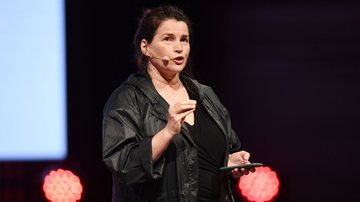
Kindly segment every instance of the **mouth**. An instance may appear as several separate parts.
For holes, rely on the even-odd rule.
[[[174,63],[178,65],[181,65],[184,61],[185,60],[184,57],[180,56],[173,58]]]

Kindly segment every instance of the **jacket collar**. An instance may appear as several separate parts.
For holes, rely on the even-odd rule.
[[[131,75],[126,82],[127,83],[137,88],[146,95],[152,103],[153,104],[158,104],[160,99],[160,95],[157,92],[149,76],[146,72],[138,72],[136,73]]]
[[[169,107],[168,103],[164,100],[156,90],[152,82],[150,77],[147,72],[143,71],[141,71],[131,75],[126,82],[127,83],[131,85],[136,87],[146,95],[152,103],[153,104],[160,104],[165,105],[167,109]],[[195,93],[199,96],[200,100],[203,98],[203,91],[201,85],[196,80],[192,79],[189,77],[182,74],[180,74],[180,78],[183,83],[187,89],[195,91]]]

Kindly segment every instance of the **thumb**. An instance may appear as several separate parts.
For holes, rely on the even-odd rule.
[[[250,155],[251,154],[245,151],[243,151],[242,150],[241,155],[244,161],[249,161]]]

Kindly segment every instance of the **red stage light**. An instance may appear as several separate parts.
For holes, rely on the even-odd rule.
[[[279,188],[279,180],[277,176],[275,171],[273,171],[268,167],[257,167],[256,172],[248,175],[242,176],[239,181],[238,186],[242,195],[246,200],[256,202],[261,202],[270,201],[278,194]]]
[[[80,179],[70,171],[68,170],[59,169],[55,171],[54,170],[49,173],[45,178],[43,186],[43,190],[47,199],[53,202],[76,202],[76,201],[81,199],[81,194],[83,190],[83,188],[81,184]]]

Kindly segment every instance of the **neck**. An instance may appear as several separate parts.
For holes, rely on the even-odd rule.
[[[156,89],[161,90],[169,87],[175,90],[176,90],[182,87],[182,84],[179,75],[179,73],[171,74],[167,74],[159,72],[155,67],[151,66],[148,67],[148,72],[154,85]]]

